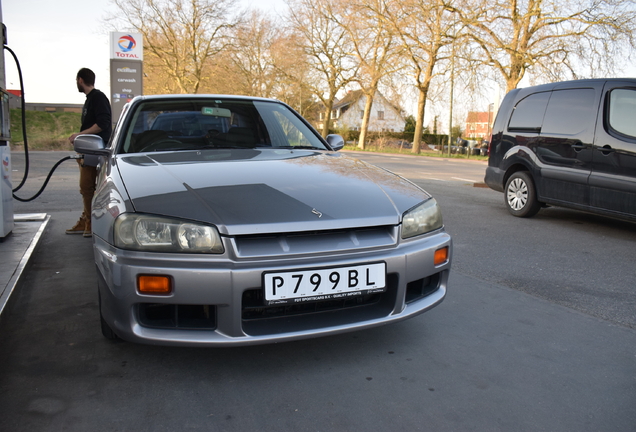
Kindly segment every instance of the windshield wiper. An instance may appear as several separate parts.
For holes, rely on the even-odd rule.
[[[300,149],[319,150],[326,150],[326,149],[313,146],[277,146],[272,148],[277,149]]]
[[[202,148],[209,149],[254,149],[255,147],[253,146],[249,147],[237,145],[224,145],[220,146],[210,145],[209,146],[205,146]]]

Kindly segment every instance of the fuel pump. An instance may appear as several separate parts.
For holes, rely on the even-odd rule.
[[[52,168],[39,191],[30,198],[22,198],[14,194],[26,183],[29,170],[29,159],[25,115],[24,89],[20,65],[17,57],[13,51],[7,46],[6,27],[2,22],[2,12],[0,3],[0,24],[2,33],[1,37],[3,45],[2,54],[0,58],[0,156],[1,160],[0,175],[0,241],[10,234],[14,227],[13,199],[23,202],[28,202],[37,198],[45,189],[52,175],[59,165],[67,160],[80,158],[81,155],[67,156],[58,161]],[[17,66],[22,94],[22,128],[24,140],[25,162],[25,167],[23,179],[17,187],[12,188],[11,175],[10,126],[9,95],[5,89],[6,75],[4,51],[6,50],[11,54]]]
[[[6,81],[4,55],[3,49],[0,57],[0,157],[1,161],[0,208],[0,239],[2,239],[11,233],[14,227],[13,206],[13,200],[11,176],[12,172],[11,167],[10,136],[9,101],[9,96],[6,90]],[[3,46],[6,45],[6,28],[2,22],[2,12],[0,7],[0,20],[2,31],[2,40]]]
[[[10,234],[14,227],[13,199],[23,202],[28,202],[37,198],[44,190],[57,167],[66,160],[83,158],[82,155],[67,156],[59,160],[51,169],[42,186],[36,194],[28,198],[16,196],[15,192],[21,189],[27,179],[29,171],[29,158],[26,125],[25,120],[25,95],[20,65],[17,56],[7,45],[6,28],[2,21],[2,10],[0,1],[0,20],[2,45],[0,59],[0,156],[1,160],[0,175],[0,241]],[[22,128],[24,140],[25,166],[23,178],[17,187],[12,188],[11,178],[12,172],[11,168],[9,102],[9,94],[5,91],[6,79],[5,58],[4,53],[5,49],[11,54],[17,66],[22,94]],[[122,54],[114,48],[111,54],[136,59],[124,64],[111,62],[111,69],[116,69],[118,73],[124,73],[125,77],[117,77],[117,83],[125,82],[129,88],[120,90],[126,94],[115,94],[117,98],[115,102],[123,104],[126,98],[130,99],[136,94],[142,94],[142,71],[143,47],[141,43],[141,35],[136,36],[140,42],[136,42],[131,34],[125,34],[125,41],[132,41],[133,47],[137,47],[135,53]],[[112,32],[113,43],[119,33]],[[128,85],[132,82],[138,83],[138,87]],[[125,51],[131,51],[128,47]]]

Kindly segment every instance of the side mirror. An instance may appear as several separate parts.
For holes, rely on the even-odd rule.
[[[329,145],[334,151],[338,151],[342,149],[344,146],[344,140],[342,136],[334,134],[331,134],[327,135],[326,140]]]
[[[102,138],[96,135],[88,135],[80,135],[75,138],[74,143],[74,150],[78,153],[82,154],[91,155],[106,156],[110,154],[110,149],[106,149]]]

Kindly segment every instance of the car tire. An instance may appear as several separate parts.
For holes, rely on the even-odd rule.
[[[504,193],[505,203],[508,210],[513,216],[520,217],[531,217],[537,214],[541,207],[541,203],[537,199],[535,185],[529,173],[525,171],[519,171],[512,174],[507,181],[505,186]]]
[[[102,334],[106,339],[113,340],[118,340],[119,338],[117,335],[107,323],[103,317],[101,309],[101,296],[98,289],[99,315],[100,313],[101,330]]]

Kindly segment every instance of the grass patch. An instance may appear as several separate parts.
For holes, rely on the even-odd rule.
[[[361,149],[355,144],[346,144],[344,150],[364,152],[378,153],[399,154],[415,156],[461,159],[468,159],[486,161],[488,160],[488,156],[483,156],[460,154],[454,154],[448,155],[448,153],[443,153],[439,151],[422,151],[419,153],[413,153],[410,148],[398,148],[390,146],[381,146],[367,145],[365,149]]]
[[[54,112],[32,111],[28,110],[25,114],[28,144],[30,150],[45,150],[50,151],[69,150],[73,150],[72,144],[68,141],[68,137],[74,133],[78,132],[81,124],[81,113]],[[22,150],[24,145],[24,140],[22,128],[22,112],[19,108],[10,110],[11,130],[11,146],[12,150]]]

